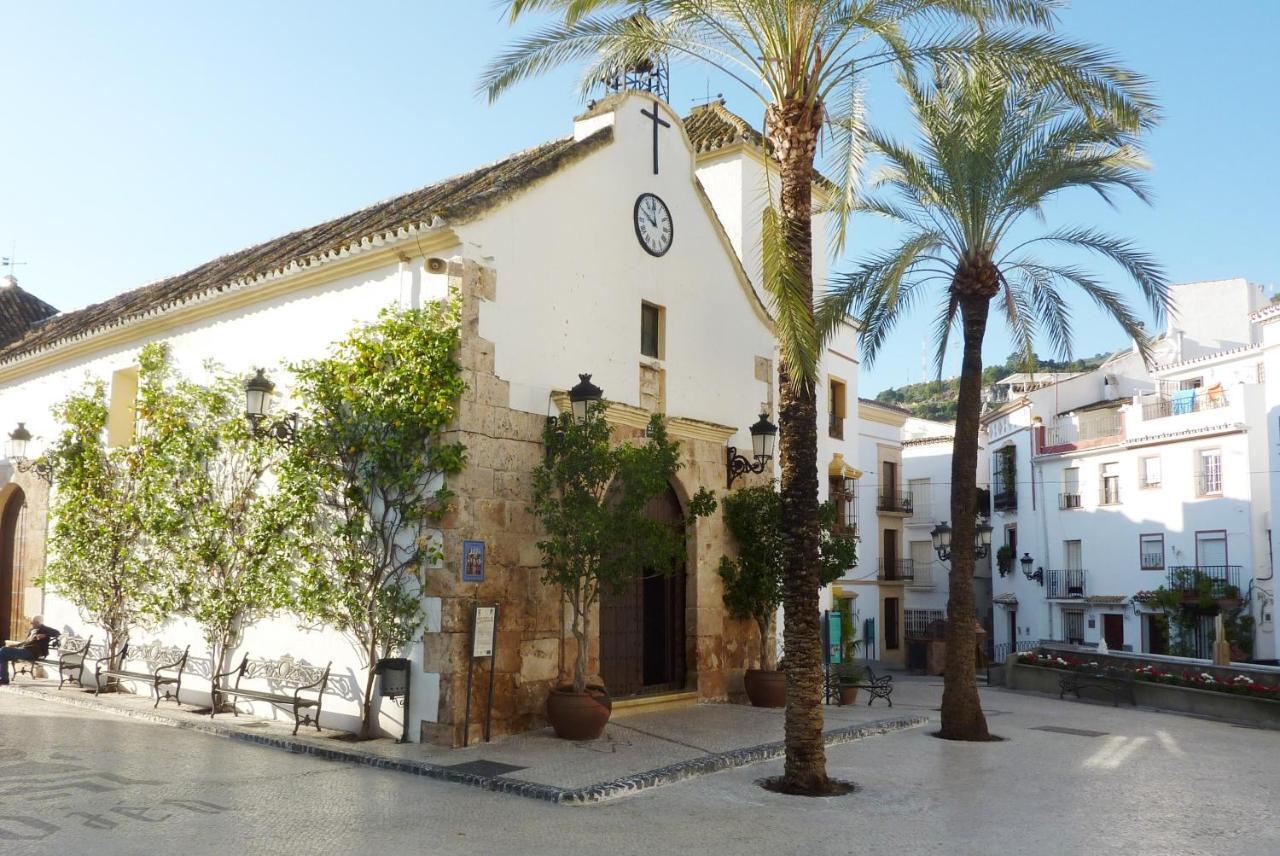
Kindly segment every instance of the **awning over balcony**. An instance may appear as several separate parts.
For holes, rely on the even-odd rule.
[[[1128,601],[1128,596],[1124,595],[1090,595],[1085,598],[1086,603],[1093,605],[1125,605]]]
[[[1007,607],[1016,607],[1018,604],[1017,596],[1012,593],[1002,593],[993,597],[992,601],[996,604]]]

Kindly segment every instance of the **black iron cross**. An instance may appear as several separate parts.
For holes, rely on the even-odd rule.
[[[656,176],[659,172],[658,157],[658,129],[660,125],[669,128],[671,124],[660,118],[656,99],[653,103],[652,113],[642,108],[641,114],[653,120],[653,172]]]

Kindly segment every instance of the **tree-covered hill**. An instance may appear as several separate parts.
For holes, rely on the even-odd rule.
[[[958,392],[958,377],[938,381],[926,382],[888,388],[875,395],[875,400],[905,408],[916,417],[946,422],[955,420],[956,404]],[[1059,372],[1083,372],[1097,367],[1111,355],[1102,353],[1089,357],[1066,361],[1058,361],[1039,358],[1029,367],[1020,353],[1010,354],[1004,363],[985,367],[983,374],[983,387],[988,387],[1000,379],[1014,373],[1026,371]]]

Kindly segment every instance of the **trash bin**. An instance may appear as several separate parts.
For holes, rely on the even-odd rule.
[[[408,743],[409,723],[410,660],[406,658],[382,658],[375,664],[375,673],[380,679],[380,695],[384,698],[390,698],[403,708],[403,729],[402,736],[398,742]]]

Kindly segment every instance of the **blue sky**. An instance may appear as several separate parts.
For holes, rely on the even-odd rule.
[[[262,240],[416,187],[567,132],[581,104],[572,70],[523,85],[493,106],[474,94],[479,71],[513,35],[490,0],[434,0],[369,4],[322,2],[252,3],[230,0],[215,4],[65,2],[4,5],[0,17],[5,60],[0,82],[0,253],[16,248],[22,285],[62,309],[76,308]],[[1078,0],[1061,15],[1060,32],[1112,48],[1128,65],[1154,78],[1166,118],[1149,138],[1155,206],[1126,201],[1117,214],[1086,196],[1064,198],[1051,212],[1052,222],[1096,224],[1129,236],[1161,258],[1174,282],[1242,276],[1266,286],[1280,282],[1279,215],[1280,60],[1273,36],[1280,28],[1280,3],[1253,0],[1211,5],[1189,0]],[[902,327],[860,382],[863,395],[922,377],[922,346],[933,313],[930,305]],[[761,106],[700,67],[674,69],[671,101],[682,112],[707,91],[725,93],[732,108],[757,121]],[[871,120],[893,133],[907,135],[910,123],[890,78],[869,81]],[[1123,346],[1122,334],[1083,305],[1077,315],[1077,355]],[[883,248],[891,233],[883,224],[858,221],[846,256],[851,259]],[[989,336],[986,359],[1001,360],[1011,347],[998,327]],[[1097,269],[1122,288],[1128,284],[1099,262]]]

